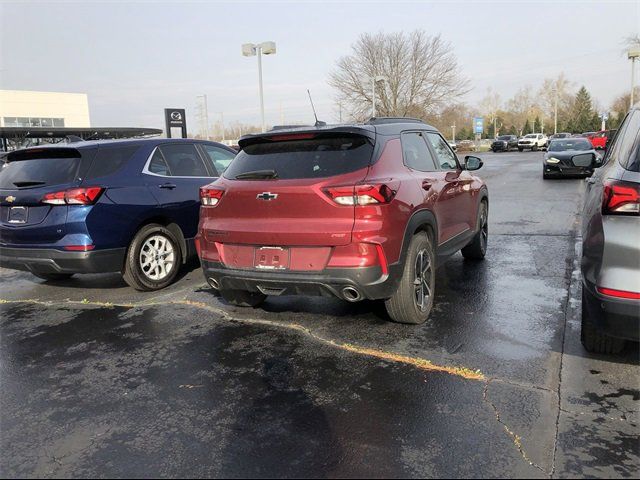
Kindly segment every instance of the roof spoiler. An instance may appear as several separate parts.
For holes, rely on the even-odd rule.
[[[375,131],[372,127],[362,126],[340,126],[318,127],[297,127],[289,129],[273,130],[264,133],[245,135],[239,139],[238,144],[241,149],[253,144],[292,140],[297,139],[309,139],[318,136],[324,136],[340,134],[363,136],[375,141]]]
[[[39,147],[16,150],[8,153],[6,157],[6,161],[9,162],[36,159],[67,158],[81,158],[81,154],[76,148],[66,147]]]

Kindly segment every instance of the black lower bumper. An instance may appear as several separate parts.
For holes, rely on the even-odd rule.
[[[122,270],[126,248],[98,250],[83,252],[70,252],[53,249],[43,249],[0,247],[0,266],[4,268],[43,273],[97,273],[118,272]]]
[[[557,164],[546,164],[546,162],[543,166],[543,170],[546,175],[559,176],[589,176],[593,173],[593,169],[590,167],[581,167],[569,166]]]
[[[640,301],[636,300],[617,299],[601,295],[595,292],[591,286],[587,286],[583,283],[585,306],[584,312],[588,315],[588,319],[597,329],[610,336],[635,341],[640,341]]]
[[[395,291],[400,277],[397,273],[400,269],[398,265],[389,265],[389,275],[383,275],[379,266],[356,268],[329,268],[319,272],[264,271],[227,269],[222,263],[200,260],[206,280],[211,284],[210,279],[214,279],[220,289],[236,289],[263,293],[269,295],[297,295],[332,296],[353,301],[363,299],[385,299],[391,297]],[[344,292],[345,287],[351,287],[358,292],[358,298],[347,298],[349,294]]]

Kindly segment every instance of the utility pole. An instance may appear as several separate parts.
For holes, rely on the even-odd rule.
[[[204,139],[209,140],[209,129],[208,108],[207,95],[205,94],[203,95],[198,95],[197,98],[202,98],[203,102],[200,107],[201,123],[201,129],[203,123],[204,125],[203,132],[202,132]]]
[[[456,127],[455,123],[451,126],[452,130],[452,141],[455,145],[455,131]]]
[[[555,89],[554,110],[554,134],[557,134],[558,113],[558,86],[556,83]]]
[[[264,42],[260,44],[242,44],[242,52],[243,56],[257,56],[258,60],[259,91],[260,100],[261,122],[262,132],[265,132],[266,128],[264,106],[263,89],[262,66],[262,60],[261,62],[262,55],[276,54],[276,46],[274,42],[268,41],[270,42]]]

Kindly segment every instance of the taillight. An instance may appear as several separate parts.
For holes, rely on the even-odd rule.
[[[640,187],[638,184],[616,180],[609,180],[604,183],[603,201],[602,214],[619,215],[640,215]]]
[[[640,299],[640,293],[637,292],[625,291],[600,287],[597,287],[598,292],[604,295],[628,299]]]
[[[87,187],[83,188],[76,188],[45,194],[41,202],[46,204],[57,205],[91,205],[95,203],[105,189],[102,187]]]
[[[358,205],[362,206],[376,204],[385,204],[390,202],[395,196],[397,192],[386,184],[366,184],[364,185],[357,185],[329,187],[324,190],[327,195],[336,203],[340,205],[346,205],[351,206]]]
[[[206,187],[200,187],[200,198],[202,206],[216,206],[219,202],[224,193],[224,190],[218,188]]]

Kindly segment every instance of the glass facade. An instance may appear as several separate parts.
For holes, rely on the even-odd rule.
[[[64,118],[50,118],[28,117],[3,117],[3,127],[65,127]]]

